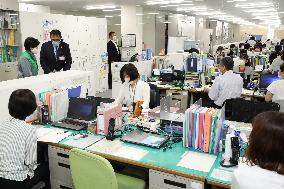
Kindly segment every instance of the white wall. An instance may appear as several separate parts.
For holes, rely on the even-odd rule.
[[[19,3],[19,11],[32,12],[46,13],[50,13],[50,7],[48,6],[37,5],[25,3]]]

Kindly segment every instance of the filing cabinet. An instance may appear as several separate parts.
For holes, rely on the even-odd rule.
[[[189,189],[204,189],[204,182],[198,181],[183,177],[178,176],[171,174],[165,173],[158,171],[149,169],[149,189],[182,189],[180,188]]]
[[[71,175],[69,159],[69,150],[57,147],[51,146],[49,144],[48,151],[49,159],[50,179],[51,185],[51,189],[74,189],[73,183]]]
[[[166,92],[166,96],[171,96],[171,101],[170,105],[171,107],[175,107],[179,108],[183,112],[187,110],[188,106],[188,91],[182,90],[167,90]]]

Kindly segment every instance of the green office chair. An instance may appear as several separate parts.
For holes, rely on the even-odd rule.
[[[145,183],[143,180],[128,176],[117,173],[115,173],[109,161],[102,157],[88,152],[83,150],[73,148],[70,152],[70,163],[71,173],[74,185],[76,189],[135,189],[145,189]]]

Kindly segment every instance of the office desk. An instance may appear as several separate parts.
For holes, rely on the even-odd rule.
[[[207,187],[206,180],[210,172],[205,172],[199,171],[177,166],[177,165],[189,149],[183,147],[181,142],[174,144],[172,148],[165,151],[162,149],[156,149],[139,145],[121,142],[123,147],[127,147],[134,148],[138,150],[144,150],[149,152],[140,159],[136,160],[118,155],[111,152],[105,153],[99,152],[91,146],[95,146],[105,139],[104,139],[84,149],[92,153],[97,154],[109,160],[112,160],[122,164],[131,165],[140,167],[145,168],[149,170],[149,174],[159,176],[161,181],[165,179],[161,178],[173,179],[174,182],[178,182],[185,183],[191,185],[197,186],[196,189]],[[49,146],[49,160],[50,164],[51,184],[56,189],[62,186],[72,188],[72,180],[69,168],[70,168],[68,151],[74,147],[78,146],[68,146],[63,143],[74,135],[80,133],[76,131],[72,131],[72,135],[61,141],[57,143],[47,143]],[[212,182],[211,185],[219,185],[223,183],[217,183]],[[120,142],[118,139],[113,142]],[[80,131],[84,133],[88,131]]]
[[[207,93],[203,91],[203,87],[199,88],[194,88],[184,87],[182,90],[180,87],[176,87],[170,84],[164,85],[160,85],[159,82],[151,82],[151,84],[155,84],[158,88],[160,91],[173,90],[189,91],[190,95],[191,93],[191,98],[193,94],[198,94],[196,93],[203,94],[207,94]],[[254,94],[254,91],[252,90],[243,89],[242,91],[242,95],[241,96],[245,98],[256,98],[260,100],[264,100],[265,96],[264,94],[257,91]]]

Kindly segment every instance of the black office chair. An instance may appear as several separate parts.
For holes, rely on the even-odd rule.
[[[150,99],[149,108],[152,109],[160,105],[160,94],[159,90],[157,86],[153,84],[149,84],[150,88]]]
[[[233,110],[232,108],[233,100],[235,99],[227,99],[224,103],[222,107],[225,106],[225,119],[227,120],[231,120],[232,118],[232,114]]]
[[[232,116],[231,120],[234,121],[242,122],[251,123],[254,117],[260,113],[268,111],[275,111],[279,112],[280,108],[280,106],[278,103],[270,102],[257,102],[246,100],[241,98],[237,98],[232,100]]]

